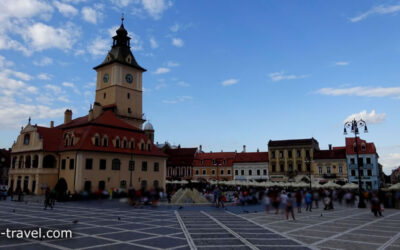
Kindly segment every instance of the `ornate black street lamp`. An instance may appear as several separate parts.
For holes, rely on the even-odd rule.
[[[357,157],[355,162],[358,170],[359,198],[358,208],[366,208],[366,205],[364,201],[364,197],[362,193],[362,184],[361,180],[362,180],[361,176],[363,169],[363,163],[359,161],[358,143],[358,139],[359,129],[360,128],[364,127],[364,133],[368,133],[368,131],[367,126],[365,121],[361,119],[357,121],[356,119],[353,119],[353,121],[349,121],[344,124],[344,135],[347,135],[347,129],[351,129],[351,133],[354,133],[355,139],[355,145],[354,149],[356,153],[356,157]]]
[[[309,176],[310,185],[309,189],[310,187],[310,192],[312,192],[311,189],[312,191],[312,186],[311,171],[311,164],[312,162],[309,151],[306,151],[306,156],[305,161]]]

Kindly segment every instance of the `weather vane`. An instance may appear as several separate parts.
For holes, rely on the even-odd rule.
[[[124,14],[123,12],[121,18],[122,23],[123,25],[124,18]]]

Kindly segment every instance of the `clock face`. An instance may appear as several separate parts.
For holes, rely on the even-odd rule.
[[[132,83],[133,81],[133,76],[131,74],[127,74],[125,78],[128,83]]]
[[[103,77],[103,82],[106,83],[107,83],[109,79],[109,75],[106,73]]]

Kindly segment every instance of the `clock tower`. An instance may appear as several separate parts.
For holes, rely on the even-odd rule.
[[[116,31],[117,35],[113,37],[113,44],[104,61],[99,65],[94,68],[97,73],[95,104],[103,107],[103,109],[108,108],[113,109],[116,115],[125,121],[141,130],[144,120],[142,110],[142,73],[147,70],[142,68],[136,61],[130,49],[130,38],[127,31],[124,27],[122,18],[121,26]]]

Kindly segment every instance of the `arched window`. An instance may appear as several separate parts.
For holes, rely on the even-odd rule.
[[[126,150],[127,146],[127,141],[125,138],[123,141],[123,148],[125,148]]]
[[[32,168],[33,167],[34,168],[38,168],[38,161],[39,163],[38,155],[34,155],[33,160]]]
[[[365,143],[362,143],[361,146],[361,150],[364,151],[366,150],[366,147]]]
[[[72,137],[70,143],[71,146],[74,146],[74,137]]]
[[[30,134],[25,134],[24,139],[24,145],[29,145],[30,139]]]
[[[120,183],[120,188],[125,189],[126,187],[126,181],[125,180],[121,180]]]
[[[146,190],[147,186],[147,181],[146,180],[142,180],[141,183],[141,188],[144,190]]]
[[[19,162],[18,167],[21,168],[23,167],[23,159],[24,161],[23,156],[20,156],[19,158]]]
[[[12,160],[12,168],[15,168],[16,163],[17,159],[17,158],[15,155]]]
[[[144,150],[145,148],[145,147],[144,143],[141,143],[141,150]]]
[[[107,147],[108,145],[108,138],[107,137],[103,137],[103,147]]]
[[[120,148],[120,140],[121,139],[117,138],[115,140],[115,146],[116,148]]]
[[[68,146],[69,142],[68,135],[65,140],[65,146]]]
[[[148,151],[151,151],[151,144],[148,144],[147,147]]]
[[[95,146],[99,146],[99,137],[96,135],[94,139],[94,144]]]
[[[132,139],[130,142],[130,149],[134,149],[134,142]]]
[[[30,157],[29,155],[25,157],[25,168],[30,168],[31,166],[31,155]]]
[[[112,170],[120,170],[121,161],[118,159],[113,159],[112,162]]]

